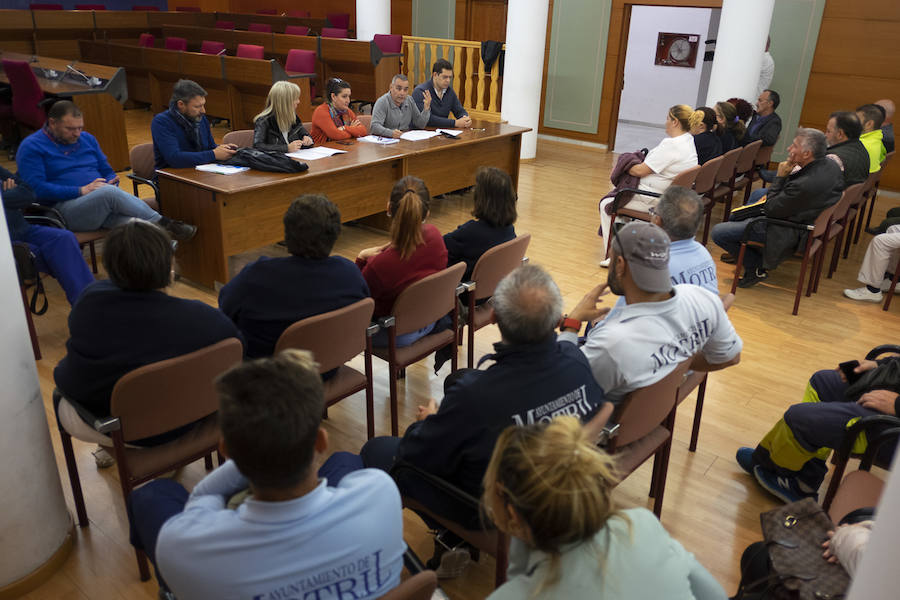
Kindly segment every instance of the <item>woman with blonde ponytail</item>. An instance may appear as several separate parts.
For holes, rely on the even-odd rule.
[[[617,479],[611,458],[591,443],[577,418],[565,416],[547,423],[507,428],[498,439],[484,479],[483,506],[497,528],[511,535],[508,581],[489,596],[488,600],[583,599],[606,598],[665,598],[671,600],[727,600],[723,588],[698,561],[667,533],[653,513],[643,508],[619,510],[611,498]]]
[[[633,166],[628,170],[628,174],[641,179],[637,189],[661,194],[667,189],[676,175],[698,164],[693,138],[690,133],[690,119],[694,111],[689,105],[675,105],[669,109],[665,125],[666,137],[646,155],[644,162]],[[612,225],[611,215],[606,212],[606,207],[614,201],[612,196],[600,201],[601,231],[604,241],[603,248],[607,248]],[[646,211],[655,207],[659,198],[643,195],[636,195],[625,205],[631,210]],[[609,267],[609,259],[607,258],[600,263],[601,267]]]
[[[698,164],[703,165],[708,161],[723,154],[721,138],[717,135],[716,131],[718,124],[715,110],[709,107],[699,107],[692,115],[690,121],[690,131],[693,137],[698,159]]]
[[[395,183],[387,205],[387,214],[391,219],[389,244],[362,250],[355,261],[368,285],[375,303],[374,318],[390,315],[397,296],[409,285],[447,267],[447,250],[440,232],[435,226],[423,223],[429,214],[430,195],[423,181],[415,176],[406,176]],[[397,346],[408,345],[430,332],[436,324],[432,324],[418,331],[397,337]],[[381,344],[377,335],[373,341],[376,345],[386,345],[386,336]]]

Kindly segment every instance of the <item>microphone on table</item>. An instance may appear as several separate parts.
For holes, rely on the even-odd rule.
[[[216,56],[220,56],[225,54],[227,49],[224,48],[216,54]]]
[[[78,75],[83,78],[85,82],[90,83],[90,78],[86,74],[79,70],[74,67],[74,61],[73,63],[66,65],[66,71],[74,73]]]

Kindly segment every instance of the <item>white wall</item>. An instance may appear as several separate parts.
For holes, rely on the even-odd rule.
[[[668,108],[676,104],[687,104],[693,106],[697,99],[702,71],[703,57],[711,13],[711,9],[667,7],[633,6],[632,11],[625,65],[624,85],[620,102],[619,119],[663,126]],[[663,66],[654,65],[658,36],[660,32],[695,34],[699,36],[699,48],[695,68]]]

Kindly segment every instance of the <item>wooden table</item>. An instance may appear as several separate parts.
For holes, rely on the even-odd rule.
[[[229,281],[227,257],[283,240],[283,215],[292,200],[303,193],[323,193],[339,206],[343,222],[383,213],[394,181],[408,174],[422,177],[433,196],[473,185],[477,166],[496,166],[508,172],[517,184],[521,135],[530,129],[505,124],[484,122],[475,124],[484,130],[465,131],[458,139],[437,137],[417,142],[400,141],[396,144],[384,146],[354,140],[351,145],[326,144],[347,153],[308,162],[309,170],[303,173],[289,174],[250,171],[228,176],[187,169],[158,170],[159,183],[164,215],[197,225],[197,237],[180,245],[177,255],[183,277],[210,288]]]
[[[67,97],[71,96],[73,101],[83,113],[86,130],[96,137],[112,168],[118,172],[129,167],[129,152],[126,133],[123,104],[128,98],[125,72],[123,68],[69,60],[0,51],[0,59],[30,62],[43,93]],[[90,85],[79,76],[66,71],[69,64],[89,77],[97,77],[103,81],[97,85]],[[6,74],[0,69],[0,83],[9,83]],[[49,70],[56,71],[57,75],[51,77]]]

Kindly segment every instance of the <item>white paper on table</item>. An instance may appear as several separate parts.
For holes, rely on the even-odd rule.
[[[462,130],[446,129],[444,129],[440,128],[436,130],[437,133],[441,133],[450,135],[454,137],[459,137],[463,132]]]
[[[198,165],[194,168],[201,171],[227,175],[238,173],[244,171],[249,170],[249,167],[243,166],[236,166],[213,163],[204,164]]]
[[[286,155],[292,158],[296,158],[302,160],[315,160],[341,153],[347,153],[345,151],[322,146],[317,146],[311,148],[303,149],[290,153],[286,153]]]
[[[388,145],[398,143],[399,139],[392,138],[373,135],[366,135],[366,136],[358,138],[358,140],[363,142],[374,143],[382,145]]]
[[[428,139],[440,135],[437,131],[413,130],[405,132],[401,135],[401,139],[412,141],[418,141]]]

